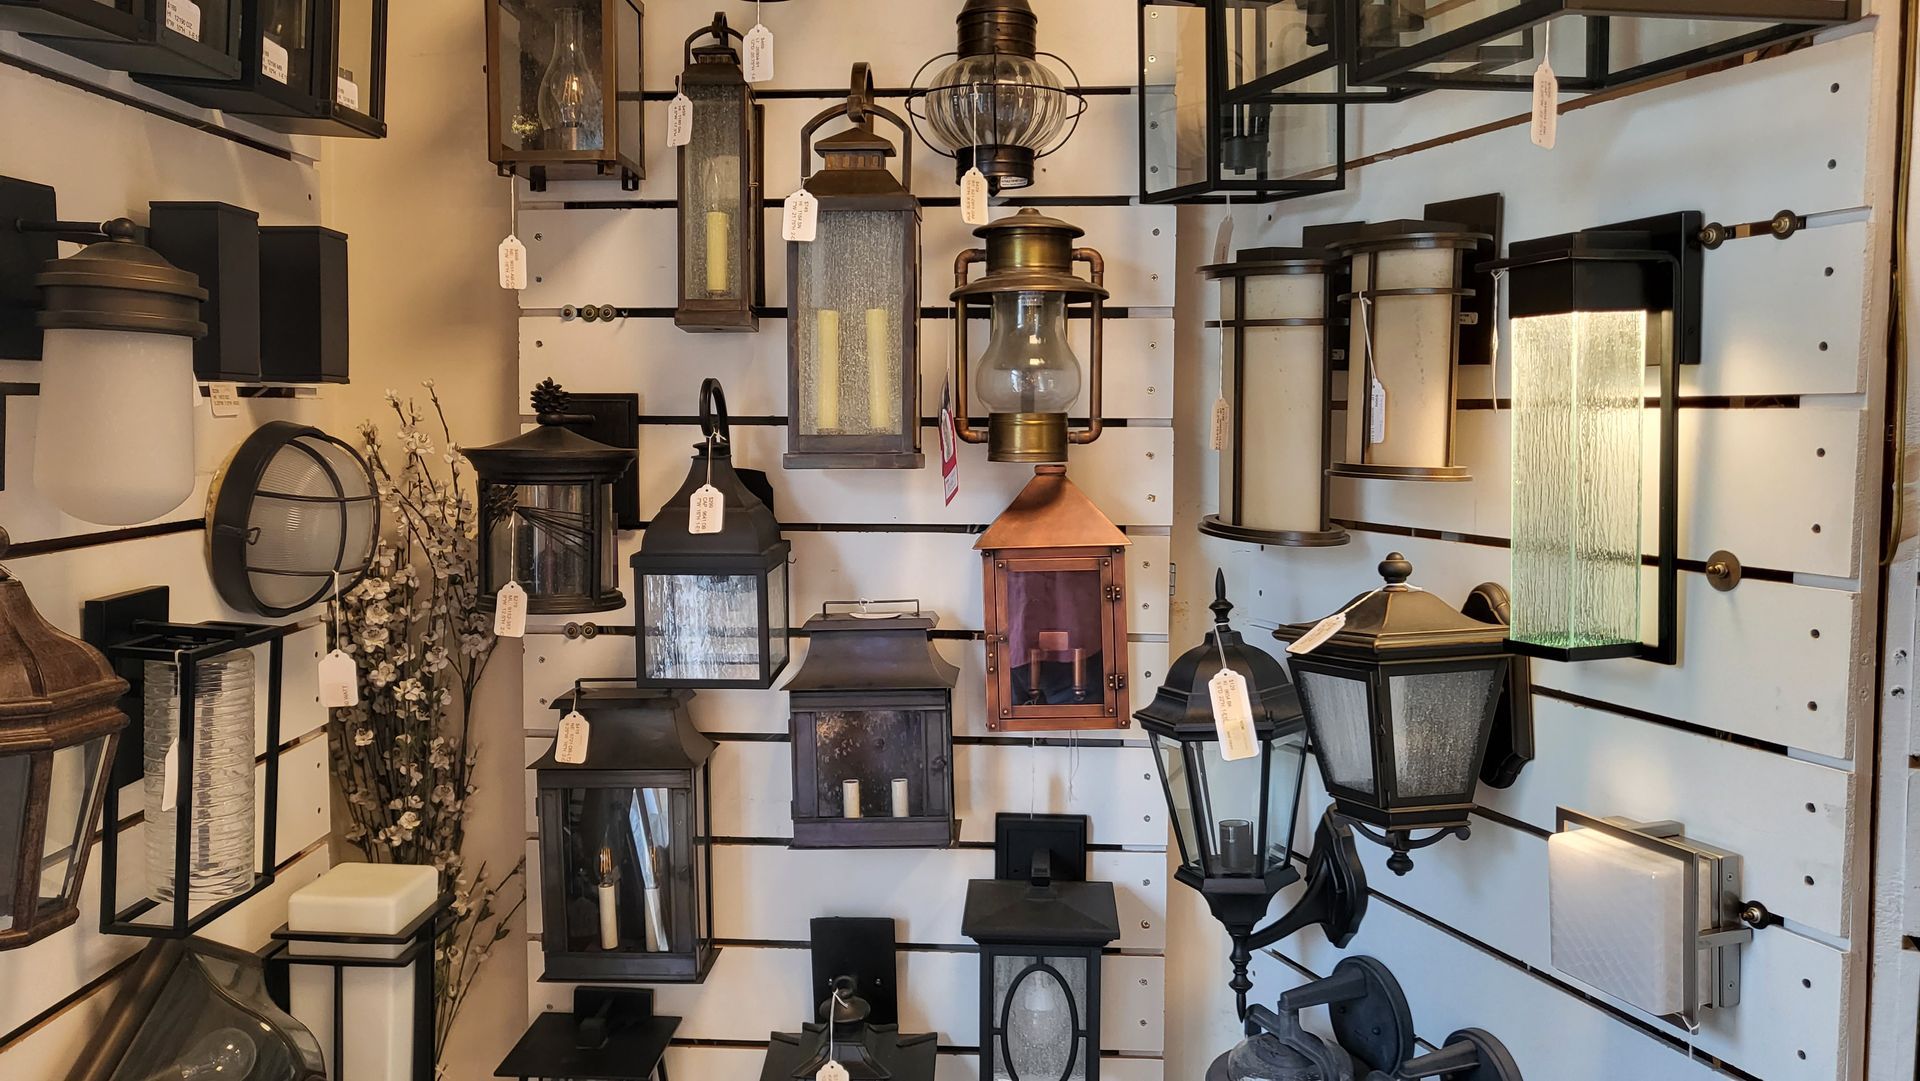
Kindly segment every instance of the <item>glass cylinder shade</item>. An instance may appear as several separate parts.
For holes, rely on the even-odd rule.
[[[194,484],[194,408],[193,339],[185,335],[118,330],[49,328],[45,333],[34,460],[34,486],[67,515],[99,525],[130,525],[151,521],[177,508],[191,496]]]
[[[503,174],[523,174],[534,191],[544,190],[548,180],[582,180],[617,174],[624,189],[635,190],[644,173],[640,93],[643,12],[639,0],[488,0],[489,75],[493,160]]]
[[[278,420],[261,426],[238,447],[215,481],[208,505],[209,558],[216,587],[229,606],[264,615],[286,616],[356,584],[367,570],[377,537],[380,512],[370,468],[349,446],[321,430]]]
[[[240,894],[253,886],[255,870],[255,665],[252,653],[241,649],[197,664],[191,692],[191,739],[181,739],[182,697],[175,665],[147,661],[144,685],[145,711],[143,778],[148,884],[155,901],[171,901],[175,894],[179,832],[187,831],[187,890],[190,906],[206,905]],[[191,771],[191,805],[179,806],[170,788],[182,771]]]
[[[761,299],[761,110],[744,78],[734,44],[742,36],[717,13],[713,25],[689,36],[685,52],[687,64],[678,85],[693,107],[690,142],[678,149],[679,303],[675,316],[676,326],[693,331],[751,331],[758,328],[754,305]],[[695,49],[694,42],[705,36],[713,40]]]
[[[1066,294],[1022,291],[995,295],[991,299],[991,338],[975,369],[973,389],[983,404],[994,413],[1065,413],[1081,393],[1082,369],[1068,338],[1066,315],[1068,299]]]

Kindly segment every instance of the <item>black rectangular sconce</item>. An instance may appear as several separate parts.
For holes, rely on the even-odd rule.
[[[589,987],[574,988],[572,1012],[549,1011],[542,1013],[500,1064],[493,1076],[528,1081],[652,1081],[663,1074],[664,1057],[682,1018],[654,1014],[654,993],[649,989]]]
[[[0,229],[0,359],[37,360],[41,358],[43,333],[35,321],[42,305],[35,279],[46,265],[59,257],[59,240],[55,232],[29,232],[9,227]],[[10,177],[0,177],[0,226],[24,221],[51,222],[58,219],[55,189],[50,186]]]
[[[202,308],[202,317],[209,334],[195,343],[194,376],[201,381],[252,383],[261,381],[261,275],[259,215],[254,211],[220,202],[155,202],[150,204],[149,246],[179,268],[195,274],[209,295]]]
[[[348,236],[320,226],[272,226],[259,229],[260,265],[261,380],[268,382],[304,384],[349,382],[349,356]]]
[[[625,450],[637,450],[639,425],[639,399],[636,393],[570,393],[569,414],[590,419],[570,421],[565,426],[576,433],[606,445]],[[640,530],[644,524],[639,502],[639,470],[631,469],[613,483],[613,508],[616,529],[625,531]]]
[[[188,78],[235,79],[241,72],[241,0],[82,0],[78,3],[42,1],[28,4],[0,3],[0,28],[15,29],[5,14],[19,7],[55,17],[50,28],[43,31],[28,30],[35,41],[109,70]]]

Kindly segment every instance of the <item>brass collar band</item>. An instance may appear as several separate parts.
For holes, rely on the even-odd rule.
[[[128,239],[115,238],[91,244],[75,255],[48,263],[34,281],[43,296],[36,321],[39,328],[125,331],[176,335],[204,338],[208,329],[200,319],[201,304],[208,296],[195,275],[175,267],[153,250]]]
[[[1063,413],[995,413],[989,415],[989,462],[1042,464],[1063,463],[1068,459],[1069,432],[1068,417]]]

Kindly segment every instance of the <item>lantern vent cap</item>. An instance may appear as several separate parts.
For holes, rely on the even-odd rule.
[[[1416,656],[1429,652],[1457,653],[1480,648],[1489,653],[1503,653],[1508,628],[1468,617],[1429,592],[1410,584],[1414,566],[1400,552],[1392,552],[1377,567],[1385,585],[1355,598],[1342,608],[1346,618],[1343,628],[1317,649],[1316,653],[1360,655],[1370,657],[1401,655]],[[1272,633],[1278,639],[1291,642],[1302,638],[1317,625],[1318,620],[1280,627]]]
[[[1036,466],[1035,475],[975,544],[976,551],[1054,548],[1125,548],[1131,541],[1083,492],[1067,478],[1064,465],[1052,464]]]
[[[1296,690],[1284,666],[1274,656],[1246,642],[1228,623],[1233,606],[1226,596],[1223,571],[1216,571],[1216,597],[1210,606],[1215,616],[1215,626],[1206,632],[1201,642],[1175,659],[1151,702],[1133,715],[1149,731],[1157,735],[1215,738],[1217,733],[1208,683],[1222,670],[1222,653],[1226,658],[1226,666],[1244,677],[1249,687],[1257,738],[1263,741],[1303,729],[1304,721]]]

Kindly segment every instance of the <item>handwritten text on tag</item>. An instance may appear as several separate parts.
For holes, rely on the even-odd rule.
[[[1212,412],[1209,446],[1213,451],[1221,451],[1225,449],[1231,414],[1230,405],[1224,397],[1220,397],[1215,400]]]
[[[1209,680],[1209,691],[1216,728],[1224,761],[1234,761],[1255,757],[1258,751],[1248,688],[1245,678],[1237,672],[1223,668]]]
[[[782,221],[782,238],[790,242],[814,242],[817,232],[818,199],[803,187],[796,191],[785,200]]]
[[[1548,61],[1544,58],[1533,74],[1533,86],[1531,128],[1531,140],[1534,145],[1547,149],[1554,148],[1557,134],[1558,104],[1558,80]]]
[[[688,145],[691,141],[694,112],[692,101],[683,93],[679,93],[671,100],[668,112],[667,135],[667,146],[672,147],[682,147]]]
[[[987,180],[977,167],[972,167],[964,175],[961,182],[961,204],[963,220],[966,225],[981,226],[989,223],[989,186]]]
[[[500,243],[498,255],[500,287],[509,290],[521,290],[527,287],[526,247],[515,235],[509,235]]]
[[[523,588],[515,581],[509,581],[498,593],[496,599],[496,614],[494,632],[496,636],[517,638],[524,637],[527,612],[527,597]]]
[[[772,79],[774,70],[774,41],[772,31],[762,24],[757,24],[744,35],[743,44],[744,51],[743,68],[745,81],[751,84],[764,82]]]
[[[709,484],[698,488],[691,498],[690,532],[696,535],[719,534],[724,526],[724,498],[718,489]]]
[[[319,697],[324,708],[349,708],[358,705],[357,668],[352,657],[339,649],[335,649],[322,658],[318,665],[318,677]]]
[[[1296,655],[1310,653],[1343,629],[1347,621],[1346,613],[1341,612],[1322,619],[1305,635],[1287,646],[1287,652]]]
[[[583,714],[575,710],[569,712],[562,720],[555,746],[555,759],[562,764],[575,765],[585,764],[591,726]]]

